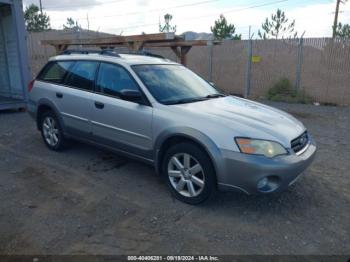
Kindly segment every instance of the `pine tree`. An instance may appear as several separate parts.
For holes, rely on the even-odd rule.
[[[350,24],[343,24],[339,22],[337,28],[336,26],[335,35],[336,37],[344,39],[350,39]]]
[[[272,39],[297,37],[297,33],[294,29],[295,25],[295,21],[294,19],[291,23],[283,11],[279,9],[277,9],[276,13],[271,15],[271,19],[270,21],[267,17],[264,23],[262,24],[262,28],[263,32],[262,33],[259,29],[258,34],[258,36],[262,39]]]
[[[50,20],[49,16],[44,13],[40,13],[39,11],[39,7],[33,4],[29,5],[31,6],[26,7],[24,14],[24,17],[27,30],[28,31],[40,32],[41,31],[50,30]]]
[[[70,18],[67,18],[66,24],[63,25],[63,28],[66,29],[70,29],[76,31],[80,31],[82,28],[80,24],[79,24],[77,20],[76,22],[73,18],[69,17]]]
[[[241,35],[234,34],[236,29],[234,25],[235,24],[228,24],[228,23],[225,17],[221,14],[219,19],[215,21],[215,24],[212,28],[211,26],[211,30],[216,40],[230,39],[239,40],[241,39]]]

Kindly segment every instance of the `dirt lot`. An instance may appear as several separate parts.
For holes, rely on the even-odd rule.
[[[0,113],[0,254],[9,254],[185,254],[350,254],[350,108],[273,104],[290,112],[303,121],[318,143],[319,150],[315,161],[302,178],[288,191],[280,195],[250,196],[234,193],[218,193],[202,206],[191,206],[178,202],[171,197],[166,187],[149,166],[85,145],[77,143],[68,150],[58,153],[50,151],[44,145],[34,123],[26,113],[10,112]]]

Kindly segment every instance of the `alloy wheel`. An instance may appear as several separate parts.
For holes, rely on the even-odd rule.
[[[54,147],[58,144],[59,140],[59,130],[56,121],[52,117],[48,116],[44,118],[42,129],[43,127],[43,133],[45,140],[50,146]]]
[[[192,156],[187,153],[180,153],[171,157],[168,164],[168,176],[172,186],[177,192],[186,197],[196,197],[201,193],[204,188],[205,182],[205,178],[203,169],[199,162]]]

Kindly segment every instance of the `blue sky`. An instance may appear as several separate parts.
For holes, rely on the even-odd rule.
[[[250,25],[255,36],[265,18],[275,12],[277,8],[284,10],[288,18],[296,20],[296,28],[300,34],[304,32],[306,37],[326,37],[331,35],[331,28],[335,6],[335,0],[216,0],[94,0],[62,0],[58,1],[54,0],[42,0],[44,10],[50,15],[52,27],[57,29],[61,28],[67,17],[74,17],[85,29],[89,25],[89,29],[124,35],[137,34],[142,32],[149,33],[154,33],[158,31],[158,25],[159,21],[165,13],[171,13],[173,17],[173,24],[177,24],[177,34],[185,31],[210,32],[210,27],[222,12],[229,22],[235,24],[237,33],[241,34],[246,39]],[[340,21],[344,23],[350,23],[350,2],[341,6]],[[25,5],[32,3],[38,4],[39,0],[24,0]]]

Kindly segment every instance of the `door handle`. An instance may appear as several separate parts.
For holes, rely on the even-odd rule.
[[[56,97],[58,98],[62,98],[63,96],[63,94],[61,93],[56,93]]]
[[[104,108],[104,104],[100,102],[96,101],[95,102],[95,107],[99,109],[103,109]]]

